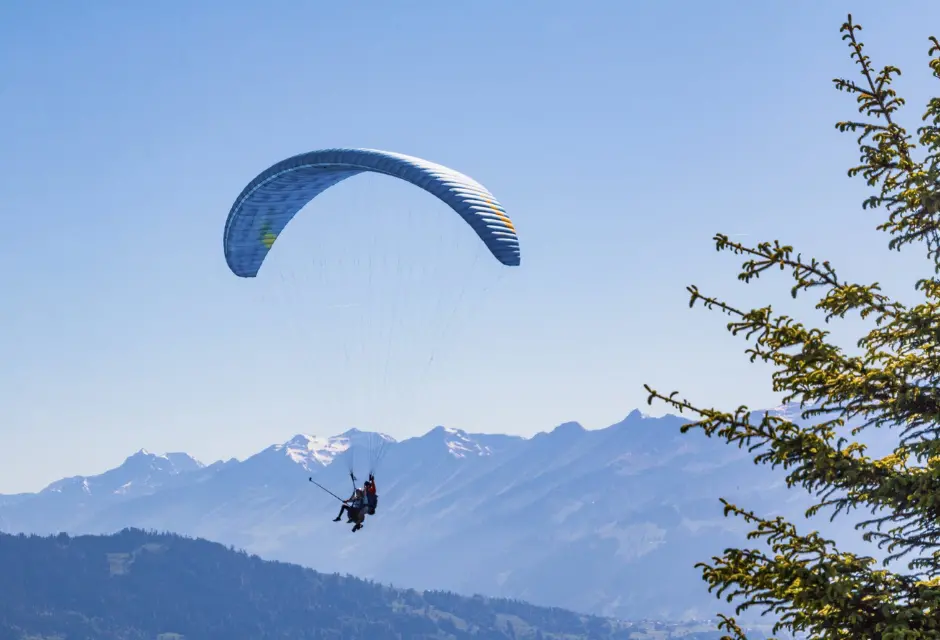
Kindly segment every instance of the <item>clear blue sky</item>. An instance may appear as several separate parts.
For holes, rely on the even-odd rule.
[[[35,490],[64,475],[99,473],[139,448],[187,451],[206,461],[248,454],[300,431],[332,435],[354,425],[408,438],[440,423],[469,430],[531,434],[572,418],[591,428],[606,426],[645,402],[644,381],[726,407],[773,405],[766,369],[749,364],[719,315],[687,310],[685,286],[693,282],[744,305],[788,300],[780,277],[747,289],[733,281],[738,260],[715,253],[709,237],[718,230],[754,240],[778,237],[833,260],[847,278],[881,281],[903,295],[921,261],[917,254],[890,254],[874,226],[880,214],[860,211],[865,186],[844,176],[857,151],[831,124],[854,113],[853,100],[832,90],[830,78],[853,71],[837,30],[849,9],[864,26],[869,55],[905,69],[900,87],[910,100],[912,128],[936,85],[926,67],[926,38],[940,22],[940,4],[933,2],[744,2],[413,2],[26,2],[0,3],[0,179],[4,195],[0,212],[8,233],[0,264],[0,492]],[[323,195],[287,229],[257,281],[240,280],[226,270],[220,236],[227,211],[243,185],[274,161],[299,152],[331,146],[359,146],[399,151],[446,164],[485,183],[506,206],[521,236],[523,265],[509,273],[481,257],[477,239],[428,194],[388,179],[356,178]]]

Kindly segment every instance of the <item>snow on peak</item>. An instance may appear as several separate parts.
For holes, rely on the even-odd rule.
[[[151,492],[174,477],[203,468],[204,465],[187,454],[182,453],[154,454],[144,448],[129,456],[119,466],[94,476],[75,476],[57,481],[44,488],[43,493],[78,493],[97,496],[108,495],[125,495],[147,493]]]
[[[332,463],[336,456],[348,450],[350,446],[350,438],[343,436],[337,436],[326,438],[311,435],[299,434],[282,445],[275,445],[274,450],[281,451],[291,460],[309,470],[312,465],[327,466]]]
[[[428,433],[438,436],[444,443],[449,453],[454,457],[460,459],[470,456],[487,456],[491,455],[492,451],[489,447],[478,442],[469,434],[462,430],[448,427],[439,426]]]
[[[356,428],[352,428],[337,436],[334,436],[335,439],[346,438],[349,442],[350,446],[374,448],[388,444],[396,443],[395,439],[389,435],[377,432],[373,432],[363,431]]]
[[[789,403],[781,404],[768,411],[771,415],[792,421],[800,418],[802,413],[800,405],[798,402],[791,402]]]
[[[270,446],[265,452],[272,452],[288,459],[293,463],[301,466],[308,471],[315,468],[329,466],[337,457],[353,448],[360,449],[367,449],[373,453],[377,448],[396,441],[391,437],[384,434],[361,431],[357,429],[350,429],[342,434],[329,437],[324,437],[306,434],[299,434],[282,444]]]

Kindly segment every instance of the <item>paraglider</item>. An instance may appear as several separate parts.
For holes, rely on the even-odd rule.
[[[442,165],[399,153],[369,149],[335,148],[308,152],[285,159],[264,170],[246,185],[230,209],[223,231],[223,251],[229,269],[238,277],[255,278],[278,237],[297,213],[324,191],[346,179],[365,172],[382,174],[405,181],[430,193],[459,215],[476,234],[495,259],[505,266],[519,266],[521,259],[519,241],[514,224],[503,207],[485,187],[470,177]],[[365,516],[375,516],[378,500],[374,472],[377,459],[373,458],[368,478],[361,488],[357,486],[350,455],[350,473],[354,491],[346,501],[310,477],[309,481],[342,503],[339,514],[334,521],[340,521],[345,513],[354,533],[362,528]]]
[[[368,479],[361,488],[355,487],[356,481],[355,476],[351,471],[350,475],[354,486],[353,493],[348,500],[344,500],[315,481],[310,476],[309,481],[342,502],[339,512],[332,522],[340,522],[345,512],[347,519],[347,523],[353,523],[352,533],[362,529],[364,520],[366,515],[375,515],[378,499],[374,474],[370,472]]]
[[[333,521],[340,522],[345,512],[348,518],[347,522],[356,524],[351,531],[355,532],[361,529],[366,515],[375,515],[377,504],[377,495],[374,474],[370,473],[369,477],[362,488],[355,488],[351,497],[342,503],[339,513]],[[352,479],[355,487],[355,475],[351,474]]]

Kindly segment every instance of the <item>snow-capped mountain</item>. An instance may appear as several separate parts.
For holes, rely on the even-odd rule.
[[[63,523],[76,522],[109,506],[144,497],[182,484],[189,485],[200,481],[231,463],[218,462],[208,467],[185,453],[155,454],[142,449],[124,460],[121,465],[98,475],[69,477],[52,483],[38,493],[0,497],[0,529],[7,531],[12,529],[6,509],[14,507],[18,530],[47,532],[50,514],[55,512],[54,521]]]
[[[187,454],[181,453],[154,454],[142,449],[129,457],[118,467],[96,476],[66,478],[52,483],[41,492],[68,495],[78,495],[102,497],[111,496],[123,496],[130,497],[149,494],[181,474],[202,469],[204,465]]]
[[[423,436],[398,442],[388,436],[354,430],[332,437],[300,435],[244,459],[205,466],[183,453],[160,456],[140,451],[115,469],[94,477],[62,479],[36,494],[0,496],[0,528],[9,532],[111,532],[130,526],[200,536],[242,548],[266,558],[298,562],[322,571],[336,571],[404,586],[513,597],[537,603],[630,618],[709,617],[723,607],[706,590],[694,565],[732,545],[746,545],[742,523],[722,517],[718,496],[766,514],[783,514],[797,521],[809,498],[784,486],[781,474],[754,465],[747,453],[697,433],[679,434],[683,419],[673,416],[649,418],[636,411],[607,429],[587,430],[572,421],[530,438],[472,433],[438,426]],[[353,467],[361,477],[375,461],[380,500],[378,512],[359,534],[331,521],[340,503],[307,481],[309,476],[342,498],[352,490],[348,472]],[[834,535],[816,520],[812,526]]]
[[[311,435],[299,434],[283,444],[272,445],[252,458],[262,457],[266,459],[281,458],[308,471],[328,466],[340,455],[349,452],[352,447],[354,451],[368,451],[395,443],[394,439],[384,434],[375,434],[352,429],[342,434],[326,438]]]

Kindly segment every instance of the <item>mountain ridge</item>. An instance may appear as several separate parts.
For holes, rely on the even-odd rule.
[[[694,565],[730,546],[747,545],[743,522],[722,517],[718,496],[797,518],[808,501],[785,487],[780,473],[754,466],[748,454],[696,432],[679,433],[686,420],[676,416],[648,417],[635,410],[610,427],[589,430],[569,421],[529,437],[477,434],[441,427],[398,443],[364,431],[332,437],[362,437],[362,450],[380,437],[379,509],[354,536],[345,525],[332,523],[338,501],[305,481],[309,475],[341,497],[351,490],[348,462],[364,462],[336,442],[328,462],[308,454],[314,441],[305,436],[288,447],[296,437],[245,458],[153,477],[152,465],[141,465],[152,481],[138,481],[134,495],[104,492],[68,495],[40,493],[0,498],[0,527],[11,532],[88,534],[113,532],[129,527],[171,531],[234,545],[267,558],[293,562],[327,572],[338,571],[398,585],[523,599],[539,604],[616,617],[703,618],[728,609],[707,592]]]
[[[461,429],[437,425],[421,435],[399,440],[381,432],[351,428],[339,434],[327,436],[309,433],[297,433],[283,442],[271,444],[260,450],[243,458],[231,457],[224,459],[220,458],[210,463],[204,463],[188,453],[175,451],[159,453],[143,448],[126,457],[122,463],[99,474],[71,476],[54,481],[37,491],[12,494],[0,494],[3,498],[15,495],[29,496],[52,490],[58,485],[77,480],[91,480],[119,470],[140,459],[155,461],[161,459],[185,459],[194,466],[186,471],[218,467],[236,462],[243,463],[268,452],[282,452],[304,467],[310,457],[322,466],[328,466],[349,449],[356,436],[379,438],[389,443],[414,446],[420,442],[442,439],[455,457],[462,457],[468,454],[487,455],[494,450],[503,450],[513,445],[573,429],[583,432],[596,433],[616,429],[630,419],[650,417],[634,408],[625,419],[608,426],[594,429],[587,429],[576,421],[565,421],[546,431],[540,431],[528,436],[491,432],[471,432]],[[299,454],[303,449],[310,452],[309,458]],[[680,418],[672,414],[664,414],[663,418]],[[467,442],[473,447],[465,449]],[[498,443],[506,443],[499,448]]]

